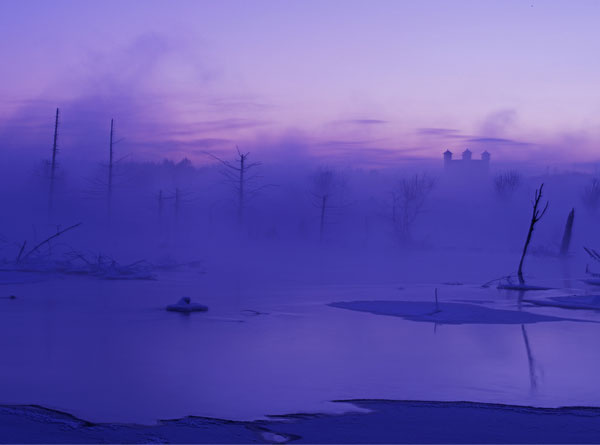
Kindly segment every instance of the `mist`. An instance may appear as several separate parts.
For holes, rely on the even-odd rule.
[[[598,443],[600,356],[597,352],[600,317],[600,170],[597,89],[597,2],[360,1],[143,1],[0,1],[0,98],[0,393],[0,443]]]
[[[83,224],[60,240],[76,250],[108,255],[121,261],[202,261],[206,266],[206,282],[213,282],[227,264],[235,280],[260,282],[264,285],[283,280],[317,282],[404,280],[416,271],[405,269],[407,260],[423,252],[478,252],[490,255],[485,264],[464,265],[461,275],[474,266],[488,277],[515,272],[512,264],[497,263],[494,254],[511,254],[517,257],[525,238],[533,192],[542,183],[551,208],[536,232],[533,247],[537,254],[551,256],[557,254],[567,213],[574,207],[577,215],[571,254],[586,257],[581,246],[597,244],[595,202],[586,201],[585,193],[596,177],[593,164],[563,168],[542,163],[496,161],[493,150],[488,169],[482,174],[469,170],[452,172],[444,168],[441,153],[439,159],[395,160],[386,166],[364,167],[336,156],[315,157],[309,149],[310,143],[296,133],[261,147],[256,143],[216,151],[201,145],[193,150],[194,159],[143,161],[137,146],[132,147],[115,119],[113,180],[110,198],[108,190],[109,122],[90,124],[80,131],[67,121],[71,114],[60,115],[59,122],[56,186],[51,201],[49,196],[52,120],[46,125],[47,141],[43,149],[38,139],[20,155],[13,149],[3,167],[2,194],[8,216],[2,223],[5,259],[15,257],[22,242],[34,243],[74,223]],[[415,210],[401,200],[399,183],[421,176],[432,182]],[[243,180],[246,195],[239,204],[239,155],[247,153],[252,169]],[[497,181],[506,171],[516,174],[517,182],[510,190],[500,190]],[[401,234],[394,222],[394,212],[411,212]],[[333,177],[327,190],[319,190],[317,175],[327,172]],[[456,158],[467,147],[456,144]],[[329,200],[324,208],[319,199],[326,195]],[[84,160],[79,147],[90,155]],[[436,265],[421,264],[424,271]]]

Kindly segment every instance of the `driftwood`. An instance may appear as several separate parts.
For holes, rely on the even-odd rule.
[[[588,248],[584,246],[583,248],[588,255],[595,261],[600,262],[600,253],[598,253],[595,249],[589,248]],[[600,277],[600,274],[592,271],[587,263],[586,266],[585,272],[586,274],[596,278]],[[587,284],[598,284],[593,279],[591,283],[590,280],[583,280],[589,283]]]
[[[32,272],[43,273],[57,273],[71,275],[84,275],[113,280],[152,280],[156,278],[153,265],[145,260],[141,260],[128,264],[121,264],[109,256],[103,255],[90,255],[75,251],[70,251],[52,259],[36,257],[24,262],[4,261],[0,263],[0,271]]]

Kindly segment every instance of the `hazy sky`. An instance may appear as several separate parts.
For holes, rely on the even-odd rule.
[[[150,1],[56,1],[0,0],[0,94],[2,98],[0,134],[10,146],[46,144],[55,106],[62,107],[63,143],[93,148],[105,135],[111,116],[129,149],[147,157],[193,157],[203,150],[224,150],[237,143],[247,147],[269,147],[274,153],[300,149],[317,156],[341,156],[350,161],[369,163],[395,158],[438,157],[446,147],[458,152],[469,146],[476,154],[486,148],[498,159],[527,159],[542,156],[552,159],[594,160],[600,134],[600,57],[600,1],[504,1],[353,1],[349,0],[289,1]]]

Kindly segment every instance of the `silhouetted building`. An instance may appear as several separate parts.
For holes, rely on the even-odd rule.
[[[458,174],[467,177],[479,176],[487,174],[489,170],[490,159],[491,155],[485,150],[481,155],[481,159],[472,159],[472,152],[467,148],[462,154],[462,159],[453,159],[453,153],[447,149],[443,154],[444,164],[444,168],[447,173]]]

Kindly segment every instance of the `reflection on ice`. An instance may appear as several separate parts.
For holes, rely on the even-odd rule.
[[[331,303],[330,306],[358,311],[368,312],[379,315],[387,315],[400,317],[412,321],[429,322],[445,324],[518,324],[554,321],[564,321],[570,319],[558,317],[542,315],[521,311],[498,309],[491,308],[479,305],[460,303],[433,303],[413,301],[352,301],[350,302],[339,302]]]
[[[522,300],[524,301],[539,306],[550,306],[567,309],[577,309],[600,310],[600,295],[574,295],[572,296],[556,296],[545,299],[537,299],[529,298]]]

